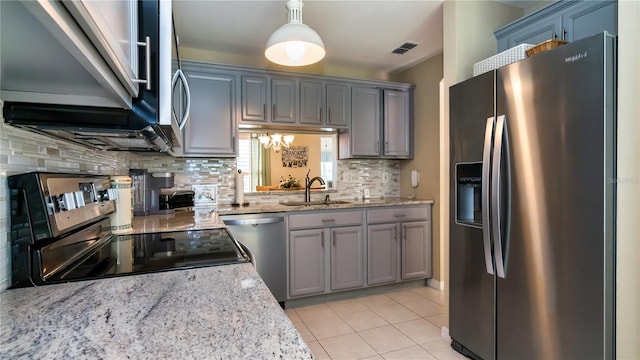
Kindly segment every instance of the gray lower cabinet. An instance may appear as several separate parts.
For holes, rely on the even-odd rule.
[[[399,207],[367,210],[368,285],[375,285],[413,279],[428,278],[432,276],[431,205],[414,207]]]
[[[364,241],[362,221],[363,215],[361,210],[355,211],[341,211],[296,213],[289,215],[289,298],[313,295],[348,289],[358,288],[364,286]]]
[[[369,225],[367,228],[367,242],[368,258],[367,285],[375,285],[395,282],[399,280],[398,273],[398,266],[399,258],[398,249],[399,249],[397,236],[398,228],[394,222],[390,224],[383,224]]]
[[[330,228],[331,240],[331,290],[340,290],[361,287],[364,285],[363,271],[363,233],[362,226],[354,226],[350,227]]]
[[[431,262],[432,256],[431,245],[431,228],[428,221],[418,221],[414,222],[404,222],[400,224],[402,237],[401,244],[401,279],[405,280],[421,278],[427,278],[432,276],[432,269]]]
[[[185,66],[184,69],[191,92],[191,105],[190,118],[183,129],[183,155],[188,156],[208,156],[233,157],[237,154],[235,141],[237,132],[236,123],[236,76],[233,74],[211,71],[201,67],[189,67]]]
[[[291,297],[323,293],[325,290],[325,272],[324,229],[313,229],[311,230],[298,230],[289,232],[289,294]]]

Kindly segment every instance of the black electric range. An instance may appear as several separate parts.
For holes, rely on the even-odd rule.
[[[223,228],[128,235],[114,235],[110,230],[109,215],[115,211],[115,199],[118,193],[110,188],[109,176],[33,172],[9,177],[11,211],[12,287],[36,286],[64,282],[210,266],[250,262],[250,253]]]

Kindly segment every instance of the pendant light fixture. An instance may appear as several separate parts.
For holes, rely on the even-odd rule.
[[[303,5],[301,0],[290,0],[285,4],[288,11],[288,23],[283,25],[274,32],[269,38],[265,52],[265,56],[271,61],[278,64],[288,66],[301,66],[313,64],[321,60],[325,55],[324,45],[321,38],[313,29],[302,23],[302,9]]]

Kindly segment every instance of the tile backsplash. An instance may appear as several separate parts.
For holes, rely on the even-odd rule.
[[[105,174],[109,175],[120,174],[128,174],[131,154],[124,152],[111,152],[91,150],[81,146],[62,141],[54,140],[50,138],[4,124],[4,120],[0,118],[0,179],[1,183],[0,190],[0,290],[8,288],[10,280],[10,252],[9,248],[10,234],[10,207],[7,179],[10,175],[33,171]]]
[[[32,171],[41,171],[117,175],[128,174],[129,168],[144,168],[151,172],[175,172],[175,189],[191,189],[191,184],[217,184],[218,204],[230,204],[234,199],[236,158],[176,158],[163,154],[142,154],[93,150],[84,147],[15,128],[4,124],[4,120],[0,119],[0,207],[0,291],[7,288],[10,282],[10,234],[9,199],[7,183],[7,176]],[[383,197],[399,197],[399,185],[400,163],[395,160],[339,160],[337,167],[337,190],[331,192],[332,199],[351,199],[362,196],[362,188],[368,188],[372,198]],[[263,203],[285,201],[300,201],[303,197],[300,190],[286,194],[266,194],[254,193],[246,195],[244,200],[253,203]]]

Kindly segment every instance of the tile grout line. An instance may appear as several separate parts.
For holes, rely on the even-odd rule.
[[[363,329],[358,331],[344,319],[341,315],[358,312],[356,311],[345,312],[341,314],[337,313],[328,303],[323,303],[333,315],[336,315],[352,332],[351,334],[355,334],[376,352],[379,357],[391,352],[418,346],[432,356],[438,358],[435,354],[422,347],[422,344],[416,342],[400,329],[396,325],[420,319],[424,320],[436,328],[441,329],[442,327],[427,318],[442,315],[446,315],[448,309],[444,312],[427,316],[423,316],[410,309],[401,302],[386,294],[372,295],[375,296],[384,296],[394,303],[379,306],[401,305],[402,308],[417,316],[418,319],[407,320],[395,323],[391,323],[371,306],[361,300],[369,297],[354,298],[368,310],[372,312],[384,320],[386,325],[377,326],[372,328]],[[365,338],[363,338],[360,332],[387,326],[389,325],[404,336],[411,340],[414,344],[409,346],[383,353],[378,352]],[[295,309],[292,309],[296,315],[311,334],[315,340],[329,358],[332,359],[327,350],[320,341],[349,334],[344,334],[327,337],[319,340],[302,317],[298,313]],[[407,290],[421,297],[420,301],[425,300],[446,310],[446,306],[419,293],[411,290]],[[425,344],[439,340],[434,340],[423,343]],[[367,310],[358,310],[362,312]]]

